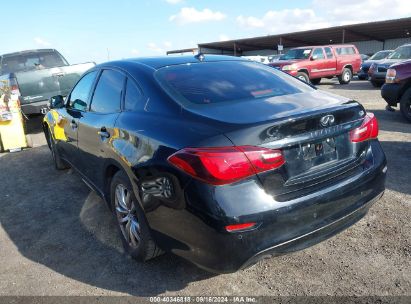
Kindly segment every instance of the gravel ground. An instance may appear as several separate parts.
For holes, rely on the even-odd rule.
[[[398,112],[386,112],[379,92],[367,82],[354,81],[345,87],[329,80],[319,85],[320,89],[356,99],[377,115],[380,123],[380,139],[388,158],[389,168],[385,196],[373,206],[368,215],[352,227],[331,239],[303,251],[263,261],[246,270],[226,275],[212,275],[171,254],[167,254],[145,264],[137,263],[124,255],[108,210],[99,198],[83,184],[77,174],[70,172],[58,172],[53,169],[50,154],[38,127],[39,117],[30,122],[34,136],[35,148],[21,152],[0,155],[0,295],[133,295],[137,296],[170,295],[341,295],[411,295],[411,208],[411,124],[407,123]]]

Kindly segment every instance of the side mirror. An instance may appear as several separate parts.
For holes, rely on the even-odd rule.
[[[73,109],[81,111],[85,111],[87,108],[87,103],[86,103],[83,101],[79,99],[75,99],[72,105],[72,107]]]
[[[50,98],[50,109],[54,109],[63,108],[64,106],[64,97],[62,95],[58,95]]]
[[[313,61],[317,59],[317,57],[315,56],[313,56],[309,58],[311,59],[309,60]]]

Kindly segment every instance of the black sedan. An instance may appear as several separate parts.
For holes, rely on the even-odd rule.
[[[119,234],[128,253],[142,262],[165,252],[172,252],[212,272],[232,272],[246,267],[265,257],[298,250],[322,241],[355,223],[364,216],[372,204],[381,197],[385,188],[386,158],[378,140],[378,124],[376,118],[355,101],[322,92],[282,72],[258,63],[235,57],[203,55],[196,56],[136,59],[105,63],[90,70],[81,78],[68,97],[57,96],[52,98],[49,111],[44,120],[44,130],[57,169],[75,168],[89,187],[95,190],[109,205],[118,224]]]

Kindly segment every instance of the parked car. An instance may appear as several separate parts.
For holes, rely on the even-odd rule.
[[[94,63],[88,63],[73,65],[69,65],[65,58],[59,52],[54,49],[39,49],[0,55],[0,83],[11,86],[16,94],[21,95],[20,99],[22,110],[25,114],[37,114],[46,111],[50,97],[57,95],[67,95],[73,86],[84,72],[95,65]]]
[[[392,65],[396,63],[411,59],[411,44],[407,44],[399,47],[390,54],[386,59],[382,61],[377,63],[373,63],[370,67],[368,72],[369,76],[369,80],[374,87],[379,87],[383,85],[385,81],[387,69]]]
[[[393,65],[387,70],[385,83],[381,89],[381,94],[387,103],[387,110],[394,110],[390,107],[396,107],[399,103],[401,112],[406,119],[411,123],[411,60],[407,60]]]
[[[268,56],[263,56],[258,55],[254,56],[243,56],[241,57],[252,61],[254,61],[264,63],[266,64],[270,62]]]
[[[370,69],[371,64],[376,63],[376,64],[380,63],[386,58],[394,51],[392,50],[383,50],[378,52],[373,55],[368,59],[361,64],[360,71],[357,76],[361,80],[367,80],[369,76],[368,73],[369,67]]]
[[[322,78],[331,78],[337,75],[340,84],[348,84],[351,80],[353,75],[359,71],[361,63],[361,58],[355,45],[331,45],[327,46],[317,46],[301,47],[292,49],[282,56],[279,61],[268,64],[306,82],[310,82],[314,84],[319,84]]]
[[[384,191],[386,159],[377,137],[379,126],[374,115],[366,112],[362,105],[352,100],[320,91],[288,75],[263,64],[236,57],[199,54],[195,56],[131,59],[97,65],[83,76],[67,97],[57,96],[51,99],[50,111],[44,118],[44,131],[57,169],[72,167],[78,171],[85,182],[107,202],[113,212],[126,251],[141,262],[150,259],[164,251],[174,253],[211,272],[231,272],[248,266],[265,257],[301,249],[330,237],[361,219]]]

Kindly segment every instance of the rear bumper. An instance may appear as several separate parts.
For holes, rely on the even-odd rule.
[[[251,266],[260,260],[304,249],[327,239],[335,235],[356,223],[365,216],[372,205],[382,197],[383,193],[382,192],[359,208],[337,220],[317,229],[290,240],[263,250],[252,257],[245,263],[242,265],[241,269]]]
[[[42,109],[47,109],[49,102],[48,100],[42,100],[44,101],[40,101],[26,104],[21,104],[21,107],[24,114],[28,115],[35,114],[45,114],[43,113],[42,113]]]
[[[387,83],[382,86],[381,91],[381,95],[388,105],[393,106],[397,106],[398,100],[400,99],[400,95],[401,85],[399,84],[387,84]]]
[[[227,186],[213,187],[194,181],[189,184],[185,190],[184,199],[186,206],[183,210],[163,210],[159,213],[160,208],[148,215],[151,227],[156,235],[156,240],[161,247],[178,255],[209,271],[219,273],[230,273],[246,267],[267,256],[278,255],[288,252],[299,250],[317,243],[332,236],[353,224],[364,216],[372,204],[381,196],[385,189],[386,158],[378,141],[372,141],[368,152],[367,167],[360,173],[311,193],[285,201],[277,201],[265,192],[258,180],[250,180]],[[242,223],[251,222],[259,223],[254,230],[231,233],[225,231],[224,226],[236,222]]]

